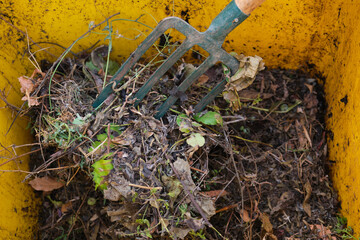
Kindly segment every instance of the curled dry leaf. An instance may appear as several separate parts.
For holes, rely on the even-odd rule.
[[[64,186],[64,183],[63,183],[59,181],[54,178],[47,176],[44,177],[32,179],[29,183],[33,188],[34,189],[38,191],[42,191],[49,192],[60,188]]]
[[[230,106],[235,110],[240,110],[240,102],[238,92],[252,84],[258,72],[264,69],[264,64],[261,57],[257,56],[251,57],[247,57],[243,55],[239,55],[235,53],[234,56],[239,60],[240,64],[238,72],[233,75],[230,79],[225,88],[223,96],[224,96],[224,99],[230,102]]]
[[[201,196],[200,194],[200,199],[196,201],[205,214],[208,219],[210,219],[212,216],[216,214],[215,204],[214,203],[211,199],[212,198]],[[194,211],[197,211],[195,208]]]
[[[21,86],[20,91],[26,95],[21,99],[24,101],[28,101],[28,103],[29,107],[33,106],[37,106],[41,103],[38,102],[36,97],[30,97],[30,95],[35,89],[39,84],[42,78],[34,79],[36,75],[36,74],[40,74],[43,78],[45,75],[45,74],[39,70],[37,69],[36,68],[30,78],[28,78],[24,76],[19,77],[18,79]]]
[[[41,78],[37,79],[35,79],[33,78],[37,75],[35,74],[40,74],[43,78],[45,75],[46,74],[37,69],[35,69],[30,78],[28,78],[24,76],[19,77],[18,79],[21,86],[21,92],[25,94],[29,94],[33,92],[38,85],[39,85]]]
[[[26,76],[22,76],[18,78],[19,82],[21,86],[20,91],[25,94],[30,93],[35,89],[35,85],[33,81],[33,80],[30,79],[25,77]]]

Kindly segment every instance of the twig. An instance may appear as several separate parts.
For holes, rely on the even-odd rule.
[[[144,189],[151,190],[155,189],[158,190],[160,190],[161,192],[162,188],[163,187],[151,187],[143,186],[135,184],[133,184],[129,183],[128,186],[133,187]]]
[[[234,135],[230,135],[230,137],[236,138],[242,140],[246,142],[255,143],[262,144],[270,147],[274,147],[272,145],[265,143],[259,141],[246,139],[239,136]]]
[[[234,157],[234,155],[232,147],[231,139],[226,131],[225,130],[223,131],[224,137],[225,139],[228,144],[227,145],[227,150],[230,155],[230,158],[233,164],[233,165],[235,172],[236,178],[237,178],[240,190],[241,199],[242,203],[242,205],[241,207],[244,212],[244,196],[243,192],[242,183],[239,174]]]
[[[4,19],[4,18],[2,14],[0,14],[0,19],[1,19],[9,25],[14,28],[19,32],[25,36],[27,36],[28,38],[33,44],[34,45],[38,46],[41,50],[43,48],[39,45],[33,40],[29,37],[27,35],[26,33],[8,21],[9,20]],[[56,56],[49,52],[45,50],[44,51],[54,57],[56,57]]]
[[[54,45],[66,50],[66,47],[63,46],[57,43],[52,42],[48,42],[44,41],[45,42],[39,42],[31,44],[30,43],[30,47],[34,45],[36,45],[40,47],[39,43],[40,44],[47,44]],[[70,53],[76,57],[80,56],[79,55],[71,51],[69,51]],[[53,55],[54,57],[56,56],[54,55]]]
[[[77,218],[82,207],[85,202],[85,200],[86,200],[89,193],[92,188],[89,188],[89,189],[86,194],[83,200],[75,214],[74,219],[75,219],[71,225],[71,226],[68,232],[67,237],[69,238],[70,235],[72,231],[74,226],[75,226],[76,218]]]
[[[15,111],[20,111],[21,109],[14,105],[9,103],[6,98],[6,96],[4,92],[0,90],[0,98],[7,106]]]
[[[25,156],[36,152],[40,151],[40,149],[36,149],[36,150],[31,151],[20,155],[12,158],[0,164],[0,167],[14,160]]]

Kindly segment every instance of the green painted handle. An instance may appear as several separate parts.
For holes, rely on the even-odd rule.
[[[207,31],[204,33],[219,43],[220,47],[223,43],[227,35],[247,18],[248,16],[241,11],[235,2],[235,0],[233,0],[228,4],[212,22]]]

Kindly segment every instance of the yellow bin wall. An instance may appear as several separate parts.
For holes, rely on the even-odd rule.
[[[250,55],[257,54],[264,58],[268,67],[296,68],[309,65],[320,75],[326,77],[325,85],[326,95],[329,106],[327,122],[330,132],[328,140],[329,146],[329,159],[335,162],[333,169],[333,177],[342,205],[342,211],[356,231],[360,234],[360,202],[359,198],[360,186],[360,145],[359,141],[360,127],[357,122],[360,116],[360,97],[357,93],[360,89],[360,26],[360,4],[358,0],[335,0],[331,1],[319,0],[268,0],[265,4],[255,11],[246,21],[230,34],[224,46],[228,50],[234,50]],[[154,27],[156,22],[169,15],[178,16],[188,20],[192,25],[200,30],[204,30],[215,16],[229,1],[217,0],[180,1],[150,0],[105,0],[92,1],[80,0],[75,1],[69,0],[10,0],[0,2],[0,85],[0,89],[6,91],[8,101],[16,106],[21,106],[19,86],[17,77],[24,74],[29,76],[33,68],[27,57],[23,57],[28,39],[2,19],[4,19],[29,35],[36,42],[55,42],[67,47],[83,33],[87,30],[91,21],[97,23],[114,13],[120,12],[119,18],[135,19],[144,14],[140,21]],[[26,184],[21,183],[25,173],[18,172],[14,173],[0,172],[0,239],[31,239],[36,228],[37,205],[32,192]],[[31,142],[30,134],[26,129],[27,119],[18,120],[8,135],[4,136],[15,115],[9,109],[0,108],[0,143],[4,146]],[[133,22],[117,21],[114,25],[114,30],[126,37],[133,38],[142,31],[144,36],[150,31]],[[115,39],[113,57],[128,56],[145,37],[141,36],[132,42],[124,38]],[[76,44],[75,52],[89,47],[98,39],[104,40],[104,35],[92,34]],[[17,159],[17,161],[1,166],[0,170],[19,169],[27,170],[26,159]],[[63,50],[53,45],[41,44],[50,52],[58,56]],[[0,152],[2,156],[14,156],[14,150]],[[44,56],[51,59],[48,54],[36,53],[39,57]],[[21,149],[16,149],[16,155],[22,154]],[[38,47],[32,47],[32,52],[39,51]],[[0,164],[7,160],[2,157]]]

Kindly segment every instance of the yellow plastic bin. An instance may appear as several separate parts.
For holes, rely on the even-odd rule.
[[[263,57],[268,67],[297,68],[304,66],[310,66],[316,76],[324,79],[328,111],[327,115],[329,160],[334,161],[332,177],[341,202],[342,212],[356,232],[360,234],[360,160],[360,126],[358,122],[360,118],[360,16],[360,2],[356,0],[313,1],[309,0],[268,0],[261,7],[254,11],[250,17],[228,37],[224,47],[230,50]],[[19,107],[22,103],[19,83],[17,78],[22,75],[30,75],[34,68],[28,59],[29,53],[27,46],[32,44],[32,40],[40,44],[43,50],[36,46],[31,46],[31,51],[39,59],[45,58],[55,60],[46,51],[58,56],[64,50],[54,45],[40,42],[52,42],[68,47],[73,41],[88,30],[89,24],[98,23],[113,14],[119,12],[118,18],[134,20],[141,16],[140,21],[154,27],[156,22],[167,16],[172,15],[186,19],[199,30],[204,30],[215,16],[230,1],[216,0],[183,1],[147,0],[138,1],[128,0],[103,0],[93,1],[79,0],[75,1],[67,0],[10,0],[0,2],[0,88],[9,103]],[[1,151],[0,170],[0,239],[33,239],[38,228],[37,223],[38,202],[29,186],[22,181],[28,169],[26,157],[18,157],[30,149],[10,148]],[[144,38],[149,30],[132,21],[119,21],[114,26],[114,31],[120,37],[113,41],[114,57],[128,56]],[[1,146],[19,145],[31,142],[32,138],[26,127],[29,121],[25,118],[17,119],[10,132],[6,133],[15,116],[14,112],[9,109],[1,102],[0,119],[0,140]],[[98,39],[103,41],[104,35],[92,34],[79,41],[73,51],[79,51],[91,46]],[[131,41],[125,38],[136,38]],[[6,162],[15,157],[13,161]]]

